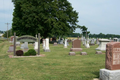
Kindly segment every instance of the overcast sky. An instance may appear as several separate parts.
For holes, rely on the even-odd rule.
[[[79,13],[79,17],[78,21],[79,20],[78,24],[82,26],[83,26],[83,25],[87,27],[91,34],[97,34],[101,33],[108,34],[119,34],[120,36],[120,9],[119,11],[120,5],[120,0],[68,0],[71,4],[74,9],[75,10]],[[0,30],[6,31],[7,29],[7,25],[4,23],[11,23],[8,26],[10,30],[12,22],[13,15],[12,17],[14,7],[13,2],[12,4],[11,0],[0,0]],[[80,29],[77,29],[76,31],[77,33],[81,33]]]

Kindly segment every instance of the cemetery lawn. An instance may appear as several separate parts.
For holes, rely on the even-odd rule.
[[[5,41],[0,43],[0,80],[93,80],[93,78],[98,78],[99,76],[99,70],[103,68],[105,68],[105,54],[95,54],[95,47],[96,49],[98,45],[91,46],[90,48],[85,48],[84,46],[80,46],[83,48],[83,51],[87,52],[88,55],[80,55],[80,52],[76,52],[76,55],[74,56],[69,56],[68,54],[70,51],[71,46],[72,48],[72,44],[69,45],[68,48],[63,48],[65,47],[61,44],[57,45],[58,46],[53,46],[53,44],[50,44],[50,52],[44,52],[42,48],[42,43],[40,46],[40,54],[44,54],[46,56],[42,57],[33,57],[15,58],[10,58],[7,56],[12,54],[14,53],[9,53],[7,52],[9,47],[12,44],[6,41]],[[32,44],[29,44],[29,49],[34,47],[33,46]],[[20,47],[17,47],[17,49],[20,49]],[[105,52],[106,51],[102,52],[105,53]]]

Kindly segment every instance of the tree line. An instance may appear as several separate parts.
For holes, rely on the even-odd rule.
[[[112,34],[106,34],[100,33],[98,34],[89,34],[89,38],[120,38],[120,35]],[[79,37],[77,36],[82,37],[82,34],[78,33],[73,33],[67,36],[70,37]]]
[[[92,38],[120,38],[120,35],[112,34],[106,34],[101,33],[97,34],[89,34],[89,37]]]

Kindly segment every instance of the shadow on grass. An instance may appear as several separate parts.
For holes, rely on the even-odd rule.
[[[99,78],[99,72],[97,71],[92,73],[95,75],[97,76],[94,78]]]

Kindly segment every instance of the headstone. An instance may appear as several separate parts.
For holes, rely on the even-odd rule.
[[[104,69],[100,69],[100,75],[99,80],[120,80],[120,70],[112,70]]]
[[[14,46],[12,44],[9,48],[8,52],[13,52],[13,50]]]
[[[61,39],[59,43],[62,44],[63,44],[63,39]]]
[[[99,39],[97,37],[96,42],[96,44],[100,45],[99,44]]]
[[[21,44],[21,49],[24,49],[24,44]]]
[[[28,42],[25,42],[24,45],[24,49],[28,49]]]
[[[64,48],[67,48],[67,39],[65,39]]]
[[[120,42],[109,42],[106,46],[106,56],[105,65],[105,69],[100,69],[100,80],[120,80]]]
[[[102,51],[96,51],[96,54],[102,54]]]
[[[89,40],[88,38],[86,45],[85,46],[86,48],[90,48],[89,44]]]
[[[75,55],[75,52],[69,52],[69,55]]]
[[[85,52],[81,52],[80,55],[87,55],[87,53]]]
[[[16,42],[16,46],[20,46],[20,42]]]
[[[95,40],[93,38],[90,43],[90,45],[95,45]]]
[[[45,49],[45,39],[43,39],[43,49]]]
[[[55,43],[52,45],[57,46],[57,42],[53,42]]]
[[[35,44],[34,49],[37,50],[38,50],[38,42],[35,42]]]
[[[72,49],[71,47],[70,51],[82,51],[81,44],[81,40],[75,39],[77,40],[72,41]]]
[[[99,44],[98,48],[95,49],[98,50],[105,51],[106,49],[106,44],[112,40],[104,39],[99,39]]]
[[[50,52],[49,45],[49,39],[47,37],[45,40],[45,47],[44,51],[46,52]]]
[[[111,70],[115,70],[120,69],[120,43],[118,42],[111,42],[107,44],[106,47],[107,47],[106,50],[106,67],[104,68]]]

